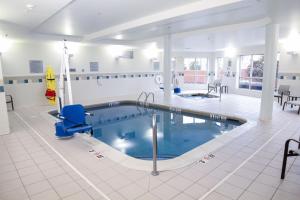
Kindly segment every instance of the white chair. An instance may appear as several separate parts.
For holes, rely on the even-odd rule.
[[[282,105],[284,95],[289,96],[290,94],[290,86],[288,85],[279,85],[279,86],[278,90],[274,93],[274,97],[278,98],[278,104],[280,101],[280,105]]]
[[[291,87],[289,96],[288,97],[287,101],[284,102],[283,109],[284,110],[287,105],[290,105],[291,107],[295,106],[299,106],[298,113],[299,115],[300,113],[300,87]]]
[[[290,95],[288,97],[289,102],[290,100],[294,101],[292,100],[296,100],[300,99],[300,86],[291,86],[290,91]]]

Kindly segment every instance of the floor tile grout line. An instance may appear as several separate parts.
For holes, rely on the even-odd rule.
[[[9,151],[5,142],[4,143],[4,147],[5,145],[8,154],[12,161],[12,163],[14,166],[16,170],[17,175],[18,173],[18,178],[19,178],[21,183],[22,183],[23,188],[26,193],[28,198],[30,198],[30,196],[27,190],[26,189],[25,185],[22,180],[20,175],[16,167],[15,162],[12,158],[12,157]]]
[[[262,175],[264,170],[268,167],[269,167],[269,165],[276,157],[277,154],[275,154],[272,158],[268,163],[268,164],[264,165],[264,167],[255,178],[256,179],[253,179],[249,185],[247,185],[249,186],[243,189],[244,190],[239,196],[238,199],[245,193],[246,190],[247,192],[247,190],[257,179],[260,175]],[[271,185],[269,185],[259,182],[263,185],[269,186]],[[272,195],[272,198],[273,196],[276,192],[277,191],[276,189]],[[281,148],[277,151],[279,152],[283,149]],[[255,194],[257,194],[256,192]],[[247,170],[247,167],[246,168]]]
[[[44,173],[42,169],[41,169],[39,165],[32,156],[31,154],[33,153],[29,153],[27,149],[25,148],[23,143],[20,140],[20,143],[21,143],[25,150],[31,158],[33,162],[34,162],[36,166],[40,171],[40,172],[45,178],[44,182],[45,181],[47,181],[47,182],[51,187],[52,190],[58,195],[59,199],[62,199],[62,197],[60,196],[55,188],[50,182],[48,177],[46,177],[45,172]],[[33,138],[32,135],[30,135],[34,141],[38,143],[39,145],[40,146],[46,151],[46,149],[39,144],[37,140],[37,138]],[[47,190],[41,191],[33,195],[30,195],[30,197],[36,195],[38,195],[42,193],[47,191],[49,188]],[[24,130],[30,134],[29,132],[30,128],[29,130]],[[17,138],[19,141],[20,139],[17,135]],[[59,165],[56,161],[53,162],[57,163]],[[35,184],[33,183],[29,185]],[[22,125],[23,127],[25,126],[23,125]],[[42,181],[37,181],[40,182]],[[55,175],[54,177],[56,177]]]
[[[241,168],[250,160],[259,152],[268,144],[283,130],[292,122],[290,122],[284,126],[280,129],[274,134],[259,148],[251,155],[245,160],[234,170],[225,177],[218,183],[206,193],[201,197],[197,200],[203,200],[209,195],[213,192],[226,181],[235,173]]]
[[[46,179],[43,181],[47,181],[49,185],[50,185],[52,190],[56,193],[60,200],[61,199],[63,198],[57,193],[57,191],[51,183],[50,184],[49,178],[46,177],[42,169],[40,168],[38,163],[34,160],[32,156],[24,146],[25,145],[21,142],[19,137],[17,135],[16,137],[20,142],[24,148],[25,150],[31,158],[32,160],[32,161],[40,171],[40,172],[43,176]],[[38,140],[38,138],[34,138],[30,133],[30,131],[29,133],[30,129],[25,129],[25,131],[29,134],[30,134],[30,138],[31,136],[33,140],[46,151],[46,148],[41,145],[37,140]],[[33,195],[29,195],[30,198],[32,198],[32,196],[38,195],[43,193],[44,192],[45,192],[49,189],[42,191],[41,191]],[[21,124],[22,128],[27,128],[23,126],[25,125],[24,124]],[[31,185],[35,183],[30,183],[32,184],[28,184]],[[27,190],[25,186],[26,192]],[[39,181],[37,182],[42,182],[40,181]],[[55,162],[58,164],[56,161]]]
[[[68,166],[84,180],[94,189],[102,196],[107,200],[111,200],[109,197],[96,186],[86,177],[74,166],[60,153],[45,139],[31,126],[30,125],[30,124],[26,122],[24,118],[20,116],[21,115],[17,112],[15,112],[15,115],[27,126],[43,141],[46,145],[62,159]]]
[[[104,182],[104,180],[102,181],[109,185],[111,188],[113,190],[106,195],[111,195],[112,193],[116,193],[121,196],[124,197],[120,192],[112,187],[110,185],[107,181],[109,180],[105,180]],[[113,177],[115,177],[119,175],[125,175],[123,173],[119,172],[118,171],[118,175],[114,175]],[[37,127],[36,129],[38,133],[38,131],[42,132],[43,131],[39,129],[41,128],[39,128]],[[118,189],[121,189],[127,187],[125,186],[122,187]],[[135,183],[135,182],[131,180],[131,184]],[[89,192],[88,195],[90,195]],[[97,176],[96,174],[95,176]]]
[[[275,195],[277,192],[278,191],[280,190],[280,186],[281,186],[283,182],[284,181],[280,182],[281,183],[277,186],[275,191],[271,198],[271,200],[274,199]],[[293,164],[294,162],[295,164],[296,159],[295,157],[291,165],[287,168],[285,173],[287,174],[290,170]],[[295,134],[297,133],[293,134],[293,135],[297,135]]]

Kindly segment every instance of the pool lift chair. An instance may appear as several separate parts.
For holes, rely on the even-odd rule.
[[[285,143],[284,153],[282,166],[281,179],[284,179],[285,177],[286,166],[287,162],[287,158],[290,157],[300,156],[300,138],[299,140],[293,139],[288,139]],[[299,149],[293,150],[289,150],[290,142],[293,142],[297,144],[298,145],[297,148]]]
[[[87,124],[85,118],[86,115],[92,116],[92,114],[88,113],[86,113],[83,106],[79,104],[75,104],[77,105],[68,105],[63,107],[58,117],[60,120],[59,122],[55,123],[56,133],[56,137],[59,139],[69,138],[71,137],[76,133],[84,133],[89,132],[92,136],[93,134],[93,130],[92,126]]]

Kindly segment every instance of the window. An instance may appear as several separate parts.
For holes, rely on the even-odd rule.
[[[207,79],[208,63],[208,58],[184,58],[184,83],[188,83],[205,84],[207,83]]]
[[[29,63],[29,69],[30,73],[43,73],[43,61],[41,60],[30,60]]]
[[[218,58],[216,58],[215,63],[215,75],[216,79],[222,79],[224,74],[224,58],[220,57]]]
[[[243,55],[241,56],[240,57],[240,69],[239,84],[239,88],[242,88],[254,90],[262,90],[263,71],[264,61],[264,55]]]
[[[89,63],[90,65],[90,72],[98,72],[99,70],[99,63],[97,62],[91,62]]]

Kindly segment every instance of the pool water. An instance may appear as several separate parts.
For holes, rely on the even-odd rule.
[[[94,137],[99,140],[128,155],[137,158],[147,160],[152,158],[152,116],[154,112],[157,116],[157,123],[158,131],[157,135],[158,141],[158,159],[170,159],[181,155],[219,136],[228,132],[241,124],[240,122],[233,120],[227,120],[223,121],[219,120],[213,120],[206,116],[201,116],[185,113],[171,112],[171,111],[158,108],[145,108],[141,106],[131,105],[119,105],[117,106],[109,107],[93,108],[88,111],[94,114],[94,116],[88,116],[86,121],[94,127]]]
[[[211,98],[219,98],[219,96],[208,94],[200,93],[197,93],[193,94],[184,94],[178,95],[184,98],[196,100]]]

